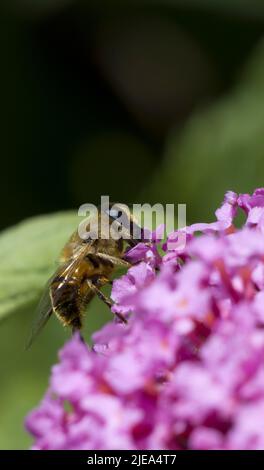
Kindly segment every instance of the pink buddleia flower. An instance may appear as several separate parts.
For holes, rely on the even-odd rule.
[[[262,415],[264,408],[264,244],[263,231],[264,189],[260,188],[251,195],[238,195],[230,190],[226,195],[222,205],[216,212],[216,220],[210,223],[198,223],[180,230],[186,235],[185,246],[171,248],[180,232],[170,234],[162,247],[164,254],[158,244],[161,237],[156,233],[153,245],[141,243],[126,254],[126,258],[135,264],[121,277],[114,281],[111,296],[114,302],[112,310],[123,314],[129,319],[126,325],[116,321],[109,323],[93,335],[93,347],[89,348],[76,334],[59,353],[59,363],[52,368],[49,388],[40,405],[27,416],[26,427],[34,439],[34,449],[238,449],[264,449],[264,431]],[[235,216],[242,209],[248,218],[242,229],[235,228]]]
[[[133,310],[134,304],[127,302],[127,299],[137,293],[139,289],[147,286],[152,281],[155,276],[155,272],[152,266],[144,262],[142,262],[135,266],[131,267],[128,271],[128,273],[115,281],[114,280],[111,297],[114,300],[115,304],[112,309],[113,312],[117,312],[125,314]],[[125,305],[123,300],[126,299]]]
[[[131,249],[127,251],[125,256],[126,260],[132,263],[136,263],[142,261],[144,261],[150,265],[154,268],[159,266],[161,264],[162,260],[157,248],[157,244],[164,238],[165,226],[160,224],[154,232],[147,231],[146,235],[149,240],[150,241],[145,243],[141,242]]]

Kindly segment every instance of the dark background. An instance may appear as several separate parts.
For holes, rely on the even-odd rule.
[[[152,1],[2,0],[0,8],[0,149],[1,161],[0,184],[1,213],[0,224],[3,229],[33,215],[77,208],[85,202],[99,203],[101,195],[107,194],[111,199],[130,203],[139,202],[187,203],[187,217],[190,222],[213,219],[213,213],[228,188],[245,193],[263,184],[264,154],[264,44],[262,40],[264,21],[264,3],[260,0],[221,0]],[[21,344],[15,339],[25,334],[24,320],[21,313],[1,323],[0,336],[3,368],[0,401],[1,424],[0,443],[1,448],[27,447],[30,443],[23,430],[23,416],[39,401],[46,387],[50,365],[55,361],[57,348],[62,344],[62,335],[54,324],[44,336],[34,354],[18,361]],[[50,346],[50,338],[54,339],[54,346]],[[91,330],[99,325],[92,323]]]

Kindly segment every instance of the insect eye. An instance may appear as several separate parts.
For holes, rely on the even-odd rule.
[[[117,219],[122,217],[122,211],[120,211],[116,209],[112,208],[114,209],[110,209],[109,213],[108,211],[109,216],[113,219]]]

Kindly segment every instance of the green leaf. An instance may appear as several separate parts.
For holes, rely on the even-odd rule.
[[[0,257],[1,261],[0,270],[0,319],[11,313],[35,301],[40,294],[42,289],[55,267],[55,262],[61,249],[71,234],[76,228],[80,220],[75,212],[61,212],[32,218],[4,231],[0,236]]]

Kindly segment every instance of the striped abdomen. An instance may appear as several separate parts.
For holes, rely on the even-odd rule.
[[[80,329],[82,326],[82,316],[84,308],[93,297],[94,295],[85,282],[81,280],[74,278],[66,280],[63,276],[54,279],[50,288],[50,294],[53,308],[60,321],[65,325],[70,326],[76,329]]]
[[[84,259],[76,261],[73,270],[72,263],[63,265],[51,283],[50,290],[50,295],[54,311],[61,322],[65,325],[70,326],[75,329],[80,329],[82,326],[82,315],[87,305],[95,295],[88,283],[96,283],[103,275],[107,280],[113,269],[113,264],[108,260],[102,260],[95,254],[88,253]]]

